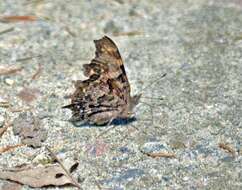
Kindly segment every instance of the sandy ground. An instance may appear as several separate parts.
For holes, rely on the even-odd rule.
[[[242,189],[242,109],[241,105],[242,101],[242,1],[238,0],[222,1],[162,0],[106,0],[102,1],[54,0],[0,0],[0,15],[35,15],[38,19],[34,21],[0,22],[0,68],[21,68],[18,72],[10,74],[0,74],[0,102],[8,102],[8,107],[0,105],[0,126],[2,126],[7,115],[11,123],[30,108],[32,113],[41,120],[43,128],[48,131],[47,138],[40,148],[33,148],[24,146],[0,154],[0,168],[13,167],[26,163],[42,165],[50,157],[44,146],[48,145],[61,160],[77,160],[81,163],[73,175],[80,180],[83,189],[108,189],[112,190],[137,189]],[[84,79],[82,65],[89,62],[94,56],[94,47],[93,40],[101,37],[106,34],[116,42],[123,58],[133,94],[142,93],[143,97],[135,111],[137,120],[127,124],[114,126],[98,127],[88,125],[77,127],[67,121],[71,114],[70,110],[64,110],[60,107],[71,102],[66,97],[74,91],[73,81]],[[21,143],[21,138],[13,133],[13,127],[9,127],[0,139],[0,148]],[[161,153],[175,153],[175,158],[151,157],[146,153]],[[6,181],[1,180],[0,189],[6,187]],[[221,144],[231,148],[232,153],[222,148]],[[62,187],[59,189],[76,189],[73,187]],[[165,78],[160,78],[164,73],[168,73]],[[20,95],[27,92],[28,98]],[[32,189],[24,185],[21,189]]]

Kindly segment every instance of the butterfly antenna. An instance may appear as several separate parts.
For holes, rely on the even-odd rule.
[[[144,91],[149,87],[157,83],[168,74],[166,73],[164,73],[161,77],[157,78],[150,84],[144,87],[141,91],[142,93]],[[145,96],[141,96],[141,98],[145,99],[158,100],[165,100],[163,98],[149,97]]]
[[[167,75],[167,73],[164,73],[161,77],[157,78],[150,84],[144,87],[141,91],[143,92],[144,91],[151,86],[157,83]]]
[[[146,99],[159,100],[165,100],[163,98],[159,98],[151,97],[142,96],[140,97]]]

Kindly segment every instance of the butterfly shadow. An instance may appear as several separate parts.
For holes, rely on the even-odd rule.
[[[133,118],[122,119],[124,118],[119,118],[112,120],[112,122],[101,125],[89,124],[91,123],[85,122],[80,122],[70,121],[75,127],[84,128],[98,128],[102,127],[103,128],[107,127],[111,125],[116,126],[125,126],[137,120],[135,117],[131,117]]]

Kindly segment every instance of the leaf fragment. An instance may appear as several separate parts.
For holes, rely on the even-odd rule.
[[[19,114],[19,117],[16,118],[13,122],[13,131],[14,135],[16,135],[20,136],[21,140],[22,143],[35,148],[40,147],[47,137],[47,132],[45,128],[44,128],[40,119],[35,116],[31,113],[29,114],[26,112]]]
[[[38,188],[52,185],[55,186],[61,186],[70,184],[71,185],[75,185],[71,179],[65,175],[65,173],[63,169],[58,165],[50,165],[52,166],[38,167],[26,167],[22,169],[16,168],[16,170],[13,169],[9,170],[0,170],[0,179],[8,180],[12,181],[32,187]]]

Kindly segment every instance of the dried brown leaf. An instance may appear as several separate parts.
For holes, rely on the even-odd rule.
[[[32,187],[38,187],[38,188],[52,185],[55,186],[61,186],[70,184],[71,185],[75,185],[70,178],[66,176],[64,170],[58,165],[51,165],[53,166],[38,167],[32,168],[28,168],[21,170],[20,171],[18,167],[15,171],[14,169],[8,170],[0,170],[0,179],[3,179],[12,181]]]
[[[41,121],[31,113],[29,113],[29,114],[25,112],[26,113],[21,113],[18,118],[16,118],[13,122],[13,131],[14,135],[19,135],[22,143],[32,147],[40,147],[43,141],[44,142],[46,140],[47,136],[47,132],[45,128],[43,128]]]
[[[78,189],[82,189],[77,180],[72,177],[71,172],[72,172],[78,167],[79,163],[77,162],[67,169],[64,165],[51,149],[47,146],[46,147],[46,148],[49,152],[52,158],[58,162],[60,166],[63,170],[64,171],[65,171],[66,176],[71,180],[76,187],[78,187]],[[63,175],[59,175],[57,176],[58,178],[62,176]]]
[[[1,154],[5,152],[10,151],[14,149],[25,145],[26,144],[18,144],[16,145],[9,145],[5,147],[1,147],[3,148],[0,147],[0,155]]]
[[[32,88],[27,87],[23,88],[18,94],[18,97],[21,97],[19,98],[26,102],[29,103],[35,100],[39,94],[40,93],[38,89],[34,88]]]
[[[3,75],[9,75],[14,74],[22,70],[24,68],[22,67],[18,67],[14,66],[8,67],[0,66],[0,76]]]
[[[21,190],[22,189],[22,185],[14,182],[5,182],[2,187],[2,190]]]
[[[219,144],[219,148],[220,148],[231,154],[233,157],[236,155],[236,151],[229,145],[224,143],[219,143],[218,146]]]

